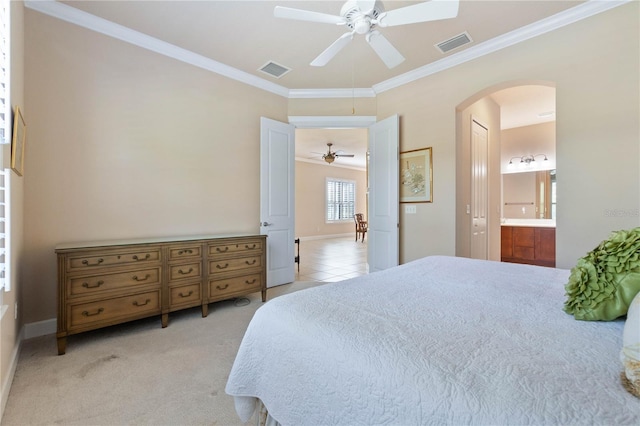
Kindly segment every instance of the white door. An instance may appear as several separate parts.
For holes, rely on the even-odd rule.
[[[476,259],[487,259],[488,253],[487,225],[488,199],[488,129],[475,120],[472,120],[471,131],[471,212],[472,219],[471,230],[471,244],[470,257]]]
[[[368,240],[368,255],[369,273],[397,266],[399,262],[399,241],[398,237],[399,215],[399,169],[398,116],[395,115],[369,126],[369,183]]]
[[[261,117],[260,194],[260,233],[267,236],[267,287],[293,282],[295,278],[294,264],[295,224],[295,134],[293,125],[288,124]]]

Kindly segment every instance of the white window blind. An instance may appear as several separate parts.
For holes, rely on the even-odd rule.
[[[326,202],[327,222],[338,221],[352,220],[355,212],[355,181],[351,181],[332,178],[327,178],[326,183]]]

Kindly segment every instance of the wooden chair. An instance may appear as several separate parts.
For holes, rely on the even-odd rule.
[[[362,237],[362,242],[364,242],[365,235],[367,231],[368,227],[368,222],[363,219],[364,217],[362,213],[355,213],[354,217],[356,236],[355,240],[358,241],[359,236],[361,233]]]

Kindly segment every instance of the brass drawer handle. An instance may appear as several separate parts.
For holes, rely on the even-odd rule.
[[[250,266],[255,264],[258,261],[255,259],[254,258],[251,262],[247,260],[248,261],[245,261],[246,264]]]
[[[249,244],[245,245],[245,249],[252,250],[250,249],[255,249],[257,246],[258,245],[254,243],[252,246],[247,245]]]
[[[178,272],[180,274],[186,275],[191,273],[192,271],[193,273],[193,268],[191,267],[188,271],[184,272],[181,268]]]
[[[147,253],[144,258],[139,258],[138,255],[133,255],[133,259],[137,261],[142,261],[147,260],[151,257],[149,253]]]
[[[82,285],[82,287],[89,289],[97,288],[104,284],[104,281],[100,280],[95,285],[91,285],[85,281]]]
[[[228,282],[227,284],[224,285],[224,287],[222,287],[219,285],[218,285],[215,287],[219,290],[224,290],[228,288],[229,286]]]
[[[92,264],[89,263],[89,260],[83,260],[82,263],[83,265],[88,266],[95,266],[99,265],[104,262],[104,260],[103,258],[99,258],[96,263]]]
[[[181,292],[180,291],[179,296],[185,298],[191,296],[193,293],[193,291],[189,291],[188,295],[187,293],[186,295]]]
[[[100,308],[94,313],[89,313],[88,311],[84,311],[83,310],[82,315],[86,317],[94,316],[98,315],[104,311],[104,308]]]
[[[250,283],[248,280],[245,280],[245,282],[248,286],[249,285],[253,284],[258,280],[254,278]]]
[[[219,248],[221,247],[216,247],[216,251],[220,253],[228,252],[229,248],[228,246],[223,249]]]
[[[151,299],[145,299],[147,300],[143,303],[139,303],[138,301],[134,301],[133,304],[135,306],[139,307],[144,306],[150,303]]]
[[[178,255],[191,254],[193,254],[193,250],[191,249],[188,249],[184,250],[180,250],[178,253]]]
[[[219,264],[216,265],[216,268],[219,269],[225,269],[230,265],[227,263],[223,266],[222,266]]]
[[[132,279],[139,282],[148,280],[151,276],[150,274],[146,274],[144,278],[140,278],[136,275],[133,276]]]

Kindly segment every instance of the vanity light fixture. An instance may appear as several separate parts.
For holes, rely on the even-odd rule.
[[[529,155],[512,157],[508,163],[508,167],[512,167],[514,166],[513,161],[515,159],[520,159],[519,163],[520,165],[521,166],[526,167],[530,166],[536,161],[536,157],[543,157],[543,161],[548,161],[547,155],[543,154],[537,154],[535,155]]]

